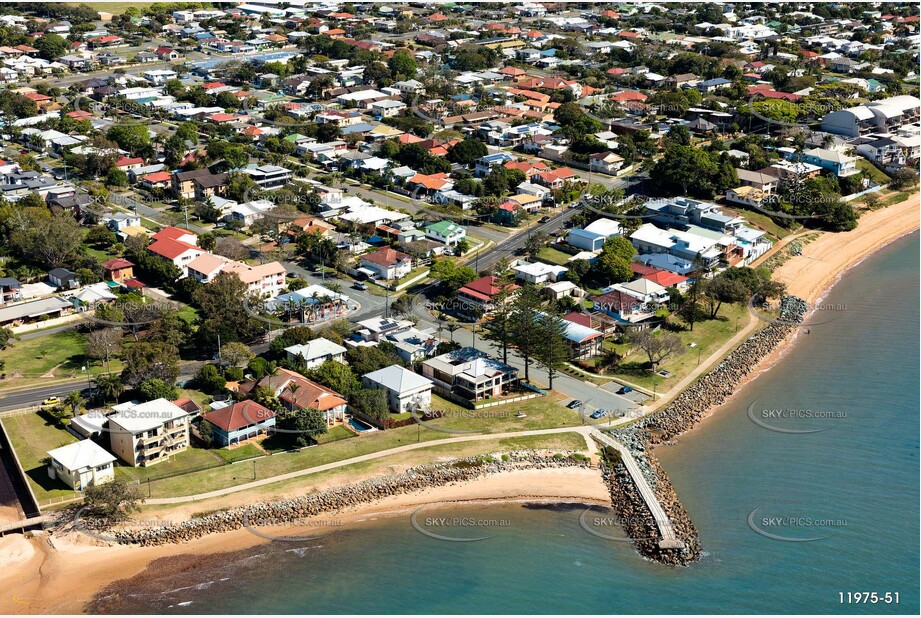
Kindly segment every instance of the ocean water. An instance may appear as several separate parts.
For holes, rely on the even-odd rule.
[[[852,270],[834,289],[784,359],[677,444],[660,449],[657,454],[700,533],[705,555],[699,563],[678,570],[645,561],[626,543],[590,535],[579,523],[584,507],[488,506],[418,512],[415,527],[408,516],[364,522],[309,541],[278,541],[246,551],[199,561],[193,569],[152,569],[135,579],[144,585],[118,585],[119,593],[96,606],[110,611],[144,613],[919,613],[919,405],[919,237],[916,233],[893,244]],[[841,603],[841,592],[899,593],[899,604]],[[471,543],[434,538],[431,534],[458,539],[488,537]],[[432,518],[467,518],[455,525]]]

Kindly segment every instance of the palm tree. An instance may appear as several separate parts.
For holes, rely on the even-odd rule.
[[[75,390],[70,392],[63,403],[71,408],[72,417],[76,417],[78,410],[85,402],[79,390]]]
[[[103,397],[103,402],[113,399],[118,403],[118,398],[125,391],[119,375],[109,375],[101,375],[96,378],[96,385]]]

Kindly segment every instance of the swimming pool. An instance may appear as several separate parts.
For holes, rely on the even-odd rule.
[[[348,423],[352,428],[359,432],[372,431],[376,431],[377,428],[369,425],[361,421],[354,418],[349,418]]]

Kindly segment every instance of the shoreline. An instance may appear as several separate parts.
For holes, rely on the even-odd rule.
[[[138,576],[160,559],[175,559],[185,555],[207,556],[234,552],[265,544],[269,541],[245,529],[210,534],[190,541],[152,546],[90,544],[85,536],[77,532],[50,537],[37,535],[32,540],[18,534],[0,538],[0,585],[6,592],[0,599],[0,612],[14,614],[79,613],[112,583]],[[388,497],[335,512],[321,513],[312,518],[304,518],[305,526],[279,527],[278,533],[305,530],[311,535],[326,535],[367,522],[404,516],[424,506],[434,510],[454,507],[467,508],[498,504],[532,503],[555,504],[570,503],[605,506],[610,504],[608,491],[596,469],[583,467],[526,469],[490,474],[473,480]],[[318,528],[309,522],[316,519],[335,520],[337,525]]]
[[[78,612],[111,582],[136,576],[157,560],[194,553],[199,555],[224,553],[263,544],[266,540],[244,529],[213,534],[187,542],[149,547],[123,546],[96,546],[74,542],[65,535],[36,535],[32,540],[16,534],[0,538],[0,583],[7,592],[0,600],[0,611],[15,614]],[[372,520],[405,515],[411,508],[425,506],[435,508],[521,502],[611,504],[611,495],[598,470],[584,468],[507,471],[456,484],[385,498],[335,514],[349,526]],[[880,210],[866,213],[855,230],[838,234],[826,233],[804,247],[802,255],[793,257],[776,269],[774,277],[788,284],[788,294],[799,296],[811,304],[805,320],[815,311],[814,305],[822,301],[847,272],[887,245],[918,230],[919,193],[913,193],[907,200]],[[798,328],[794,329],[757,363],[731,395],[719,405],[709,407],[698,423],[684,432],[691,431],[738,395],[753,380],[776,365],[799,339]]]

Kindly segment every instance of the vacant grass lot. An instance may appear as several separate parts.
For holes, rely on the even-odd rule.
[[[43,463],[48,451],[78,441],[73,435],[61,429],[41,415],[36,412],[2,419],[3,425],[24,470],[37,500],[41,503],[48,500],[73,497],[75,492],[59,480],[49,478],[46,467]]]
[[[6,362],[5,369],[8,374],[18,372],[27,377],[38,377],[57,367],[58,377],[65,377],[70,372],[79,371],[85,359],[86,341],[84,335],[74,330],[68,330],[27,340],[15,341],[0,353],[0,358]]]
[[[569,260],[572,256],[559,250],[549,247],[544,247],[538,252],[537,257],[545,262],[558,265],[566,266]]]

